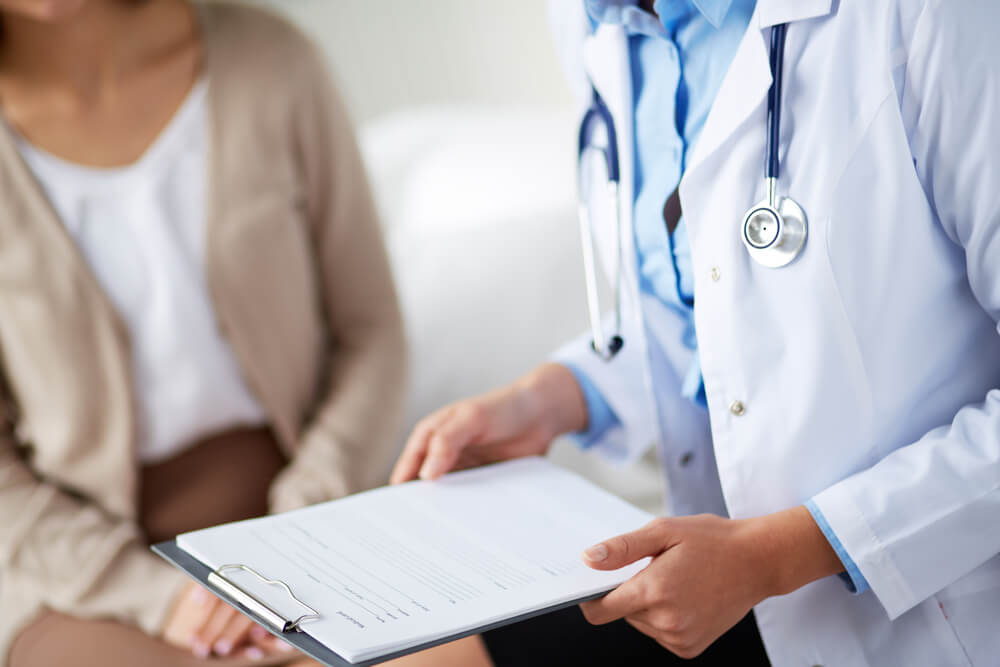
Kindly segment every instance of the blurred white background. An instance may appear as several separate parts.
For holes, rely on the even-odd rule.
[[[519,104],[568,107],[572,102],[549,37],[545,0],[416,0],[249,0],[254,4],[272,8],[293,19],[321,46],[357,120],[364,121],[390,111],[425,104],[481,103],[502,105]]]
[[[575,107],[550,37],[546,4],[540,0],[303,0],[246,0],[284,14],[300,26],[325,51],[333,77],[355,120],[381,213],[411,342],[411,398],[403,438],[419,417],[450,401],[506,383],[545,359],[552,350],[586,328],[586,309],[579,235],[575,213]],[[662,507],[660,479],[653,455],[627,470],[613,469],[563,442],[556,446],[553,457],[652,512]]]

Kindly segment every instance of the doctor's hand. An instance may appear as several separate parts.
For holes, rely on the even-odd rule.
[[[582,611],[590,623],[603,624],[622,618],[681,658],[694,658],[738,622],[758,603],[768,597],[786,594],[814,580],[840,572],[842,564],[805,507],[751,519],[733,520],[710,515],[657,519],[638,530],[605,541],[584,551],[585,564],[600,571],[617,569],[647,557],[652,558],[648,566],[605,597],[581,604]]]
[[[456,402],[433,413],[418,424],[409,438],[391,476],[392,483],[400,483],[416,478],[435,479],[451,471],[519,457],[545,454],[553,439],[560,434],[583,429],[586,425],[586,407],[579,385],[571,372],[560,364],[545,364],[508,386],[486,394]]]

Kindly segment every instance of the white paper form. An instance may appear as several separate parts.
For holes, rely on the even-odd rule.
[[[283,580],[300,599],[320,612],[321,618],[303,625],[303,630],[351,662],[363,661],[545,607],[610,590],[643,567],[644,562],[611,573],[592,570],[581,562],[581,550],[604,539],[642,526],[653,517],[542,458],[528,458],[449,475],[435,482],[415,482],[383,488],[277,516],[229,524],[179,536],[177,545],[212,568],[241,562],[268,578]],[[301,613],[280,590],[264,586],[247,575],[227,576],[292,619]]]

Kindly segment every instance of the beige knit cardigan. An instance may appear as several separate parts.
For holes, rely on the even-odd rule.
[[[292,463],[282,472],[270,491],[272,508],[282,510],[336,497],[377,484],[392,458],[404,385],[404,343],[399,310],[367,182],[348,119],[313,48],[290,26],[257,10],[214,4],[201,8],[210,114],[205,272],[219,327],[233,348],[248,385],[259,399]],[[0,376],[6,389],[0,393],[0,664],[18,631],[44,607],[82,617],[112,618],[157,633],[184,578],[149,552],[137,523],[138,467],[135,451],[136,413],[127,332],[4,130],[0,132]]]

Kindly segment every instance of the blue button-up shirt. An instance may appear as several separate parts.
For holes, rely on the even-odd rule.
[[[685,221],[681,218],[673,233],[668,235],[663,216],[663,205],[678,183],[754,10],[755,0],[658,0],[653,4],[659,18],[641,9],[635,0],[584,0],[593,25],[603,22],[622,24],[627,31],[632,82],[634,125],[634,240],[638,263],[640,289],[675,310],[686,322],[683,341],[695,354],[681,386],[682,393],[700,405],[706,406],[694,325],[694,283]],[[598,439],[618,421],[608,404],[585,375],[571,367],[583,390],[589,410],[588,431],[578,436],[584,446]]]
[[[667,233],[662,210],[667,197],[675,190],[753,13],[755,0],[655,0],[654,7],[658,18],[638,7],[636,0],[584,0],[593,25],[604,22],[622,24],[627,31],[633,95],[634,133],[634,240],[638,263],[640,290],[659,299],[685,319],[684,344],[694,351],[693,363],[684,376],[681,392],[699,405],[706,406],[694,324],[694,283],[685,221],[681,218],[672,234]],[[570,366],[583,391],[588,411],[588,430],[575,436],[584,447],[600,438],[608,430],[619,423],[615,414],[586,374]],[[859,593],[869,586],[815,504],[808,502],[807,507],[844,564],[848,586]]]

